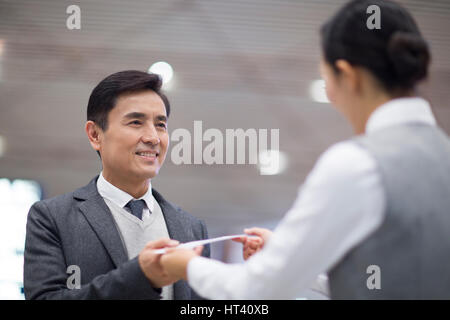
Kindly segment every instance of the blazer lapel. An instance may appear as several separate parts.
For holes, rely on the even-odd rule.
[[[169,237],[178,241],[183,242],[191,241],[186,232],[186,229],[181,220],[181,218],[177,211],[175,207],[163,198],[156,190],[152,189],[152,193],[154,197],[157,201],[160,206],[168,229]]]
[[[77,190],[73,196],[78,199],[84,200],[79,207],[81,211],[105,247],[116,267],[128,260],[125,249],[116,226],[114,222],[113,217],[108,207],[99,193],[96,186],[97,176],[85,187]]]

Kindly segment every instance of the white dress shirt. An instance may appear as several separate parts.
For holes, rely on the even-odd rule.
[[[149,185],[147,192],[143,196],[138,199],[134,199],[133,196],[118,188],[106,180],[101,172],[97,181],[97,188],[99,193],[102,197],[107,199],[112,202],[119,207],[131,213],[130,209],[125,205],[131,200],[139,200],[141,199],[145,201],[147,207],[144,207],[142,215],[142,221],[145,223],[150,217],[151,212],[153,212],[154,208],[154,198],[152,194],[152,188],[150,180]],[[139,220],[136,216],[135,218]]]
[[[362,241],[378,228],[383,221],[386,202],[384,190],[375,159],[368,151],[353,141],[343,141],[332,146],[322,154],[299,190],[297,198],[292,207],[281,221],[263,250],[251,257],[246,263],[236,264],[225,264],[221,262],[200,257],[196,257],[189,262],[187,272],[189,285],[200,295],[212,299],[293,299],[310,286],[318,276],[331,268],[351,249]],[[413,122],[420,122],[435,125],[435,120],[427,101],[421,98],[398,98],[390,101],[378,107],[371,115],[366,125],[366,135],[389,126]]]

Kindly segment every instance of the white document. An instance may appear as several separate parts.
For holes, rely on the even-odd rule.
[[[192,249],[199,246],[216,242],[228,240],[237,238],[245,236],[249,237],[253,237],[245,234],[240,234],[238,235],[233,235],[225,236],[209,239],[194,241],[183,243],[174,248],[177,248]],[[154,252],[158,254],[164,254],[166,251],[166,249],[158,249],[154,251]]]

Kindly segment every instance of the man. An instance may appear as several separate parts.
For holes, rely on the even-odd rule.
[[[164,199],[151,185],[151,179],[156,176],[164,162],[169,143],[167,123],[170,112],[170,103],[161,91],[161,80],[158,75],[137,71],[124,71],[110,75],[98,84],[91,94],[88,104],[86,130],[91,146],[100,155],[103,171],[87,185],[73,192],[35,203],[30,210],[28,217],[24,260],[24,290],[26,299],[192,299],[199,298],[186,282],[166,275],[160,266],[160,255],[154,254],[154,249],[171,246],[184,242],[208,238],[205,224]],[[77,287],[76,276],[68,280],[71,274],[78,271],[81,283]],[[207,247],[203,256],[209,256],[210,252]]]

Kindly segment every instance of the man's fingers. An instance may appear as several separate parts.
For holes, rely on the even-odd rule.
[[[181,249],[174,247],[170,248],[166,248],[166,251],[164,255],[167,255],[174,252],[181,250],[192,250],[190,249]],[[204,247],[205,246],[201,245],[194,248],[193,250],[197,255],[201,255],[202,252]]]
[[[176,246],[180,243],[176,240],[173,240],[169,238],[162,238],[157,240],[151,241],[146,244],[146,248],[151,249],[158,249],[168,247],[170,247]]]
[[[204,247],[203,245],[196,247],[194,250],[197,255],[201,255],[202,252]]]

